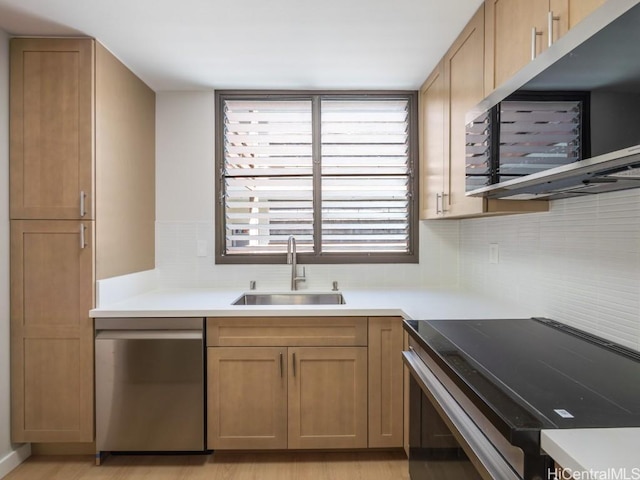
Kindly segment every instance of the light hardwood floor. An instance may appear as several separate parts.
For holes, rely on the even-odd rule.
[[[408,480],[408,462],[403,452],[301,452],[229,453],[218,452],[212,455],[130,456],[109,456],[100,467],[94,466],[94,458],[87,456],[33,456],[7,476],[4,480],[212,480]]]

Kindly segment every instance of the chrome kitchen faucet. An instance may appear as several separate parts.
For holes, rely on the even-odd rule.
[[[292,264],[291,275],[291,290],[293,291],[297,290],[297,282],[302,282],[306,281],[305,271],[305,267],[302,267],[302,275],[298,277],[297,270],[297,263],[296,242],[295,237],[291,235],[288,239],[287,248],[287,264]]]

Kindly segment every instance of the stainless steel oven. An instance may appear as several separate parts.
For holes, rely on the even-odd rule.
[[[409,350],[402,354],[411,373],[410,394],[410,431],[409,446],[411,480],[452,479],[544,480],[554,476],[555,463],[541,448],[541,431],[547,429],[640,427],[640,383],[629,382],[629,378],[640,378],[640,353],[548,318],[524,319],[450,320],[405,320],[404,325],[409,335]]]
[[[409,468],[411,480],[478,480],[483,479],[518,480],[523,478],[523,452],[507,443],[491,426],[489,421],[474,411],[475,421],[458,401],[468,409],[474,409],[451,383],[447,389],[432,370],[441,373],[436,365],[427,366],[417,351],[423,350],[418,346],[413,344],[409,352],[404,352],[404,359],[411,372],[410,383],[410,395]],[[449,391],[453,387],[457,400]],[[506,458],[510,458],[513,464],[509,463]]]

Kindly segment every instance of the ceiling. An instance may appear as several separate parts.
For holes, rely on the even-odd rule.
[[[86,35],[96,38],[156,91],[233,88],[282,89],[417,89],[482,2],[478,0],[230,0],[29,0],[0,0],[0,28],[13,35],[61,36]]]

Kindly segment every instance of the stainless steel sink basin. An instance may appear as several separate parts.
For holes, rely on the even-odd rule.
[[[247,293],[239,297],[232,305],[337,305],[346,303],[341,293],[285,293],[271,294]]]

